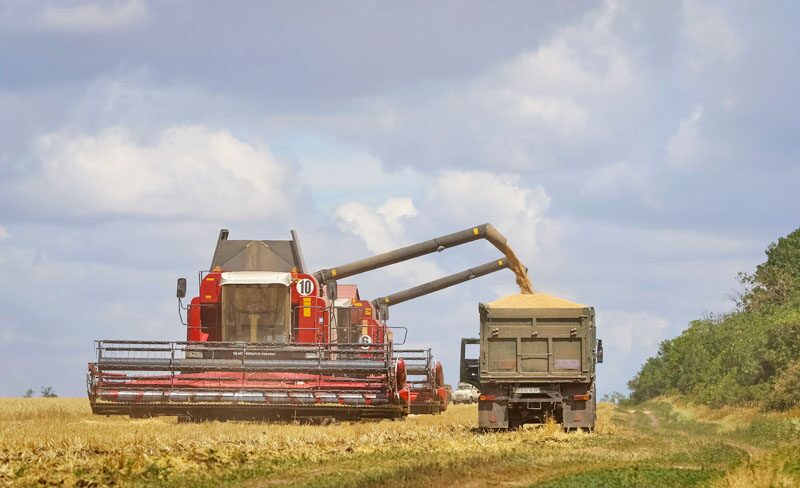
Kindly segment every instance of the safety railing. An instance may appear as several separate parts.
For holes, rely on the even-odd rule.
[[[97,368],[102,371],[123,371],[134,370],[167,372],[171,371],[192,372],[218,371],[253,372],[302,372],[311,373],[326,372],[337,373],[384,371],[392,361],[390,348],[373,344],[368,349],[359,343],[261,343],[215,342],[141,341],[116,341],[96,341]],[[336,359],[330,357],[335,351]]]

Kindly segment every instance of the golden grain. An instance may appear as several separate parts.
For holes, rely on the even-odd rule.
[[[486,304],[490,308],[581,308],[585,308],[585,305],[580,304],[544,293],[521,294],[509,295],[494,301]]]

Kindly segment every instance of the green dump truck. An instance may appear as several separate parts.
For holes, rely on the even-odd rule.
[[[596,339],[594,308],[589,307],[542,293],[514,295],[489,303],[479,303],[480,325],[480,338],[462,338],[461,353],[461,381],[475,386],[482,392],[479,401],[479,427],[486,429],[515,429],[526,423],[544,423],[549,417],[562,424],[565,430],[581,429],[591,431],[595,424],[595,365],[602,362],[602,342]]]

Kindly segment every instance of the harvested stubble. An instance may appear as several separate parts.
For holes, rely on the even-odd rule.
[[[552,443],[552,451],[568,440],[576,440],[576,449],[591,438],[587,435],[567,435],[556,424],[503,435],[481,435],[473,432],[476,415],[475,407],[456,405],[442,415],[414,416],[403,422],[367,422],[317,426],[231,422],[181,424],[170,418],[136,419],[96,416],[90,413],[87,399],[0,399],[0,486],[64,485],[69,486],[149,485],[176,486],[219,486],[254,477],[279,485],[374,486],[378,477],[387,476],[386,486],[396,486],[414,465],[433,462],[438,466],[476,456],[501,459],[510,454],[529,451],[532,444]],[[601,422],[599,433],[614,428]],[[418,478],[413,486],[428,486]]]
[[[747,419],[741,427],[759,438],[742,437],[740,432],[714,432],[696,422],[674,417],[672,410],[652,404],[644,406],[653,412],[617,408],[605,403],[598,404],[598,423],[595,433],[564,433],[558,425],[550,422],[540,429],[532,425],[515,432],[475,433],[476,406],[454,405],[441,415],[413,416],[402,422],[371,422],[322,426],[267,424],[240,422],[180,424],[169,418],[139,419],[92,416],[86,399],[49,399],[0,399],[0,486],[242,486],[250,488],[272,486],[356,487],[501,486],[707,486],[709,481],[720,486],[800,486],[800,464],[795,443],[783,445],[773,454],[776,421],[795,426],[796,417],[771,419],[768,428],[751,429]],[[754,448],[746,444],[757,441],[761,447]],[[730,412],[732,418],[740,418],[737,411]]]
[[[580,304],[545,293],[535,293],[529,294],[519,293],[521,294],[509,295],[489,303],[485,304],[490,308],[585,308],[585,305]]]

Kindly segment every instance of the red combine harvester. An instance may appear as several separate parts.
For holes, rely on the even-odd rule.
[[[200,273],[199,295],[184,308],[188,313],[186,342],[96,340],[96,362],[89,363],[88,394],[94,414],[146,417],[162,415],[191,420],[222,419],[301,420],[400,418],[409,413],[438,413],[448,407],[441,364],[433,360],[429,349],[393,349],[393,328],[387,326],[389,307],[508,267],[505,258],[372,301],[362,300],[355,285],[337,284],[338,280],[483,238],[503,251],[507,240],[489,224],[483,225],[312,274],[307,271],[295,231],[289,241],[255,240],[228,240],[228,230],[221,230],[209,271]],[[178,279],[178,301],[186,296],[186,279]]]

